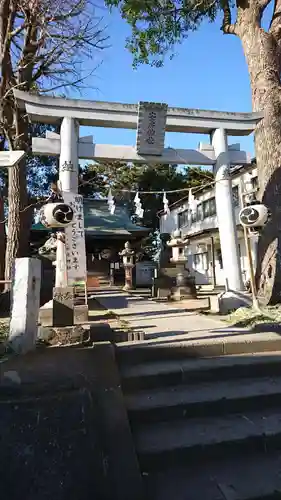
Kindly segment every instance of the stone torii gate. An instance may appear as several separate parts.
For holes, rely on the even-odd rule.
[[[47,132],[45,138],[32,138],[32,152],[37,155],[51,155],[59,157],[59,175],[62,191],[78,193],[78,159],[108,161],[119,160],[123,161],[156,164],[162,163],[196,165],[212,165],[214,169],[216,201],[223,265],[228,289],[232,291],[242,291],[243,287],[236,231],[236,225],[232,200],[232,187],[229,169],[230,165],[248,164],[251,160],[250,155],[240,149],[240,144],[228,146],[228,136],[242,136],[251,134],[262,117],[262,113],[234,113],[170,107],[161,103],[141,102],[137,104],[127,104],[69,99],[35,95],[15,90],[14,93],[19,106],[25,110],[31,121],[60,126],[60,134]],[[79,138],[79,125],[86,126],[131,129],[137,129],[135,146],[95,144],[92,136]],[[200,144],[198,150],[164,148],[165,131],[170,132],[210,134],[210,144]]]

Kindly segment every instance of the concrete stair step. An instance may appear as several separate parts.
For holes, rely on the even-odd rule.
[[[173,420],[169,422],[154,423],[140,425],[134,432],[135,443],[141,466],[143,471],[161,467],[165,464],[180,461],[196,463],[207,459],[211,460],[228,456],[234,457],[237,453],[241,454],[245,451],[253,453],[259,451],[270,452],[281,448],[281,410],[274,412],[269,410],[257,412],[244,412],[240,414],[228,415],[221,417],[193,418],[185,420]]]
[[[255,353],[250,355],[231,355],[214,358],[184,359],[137,363],[133,365],[125,363],[121,365],[122,387],[127,392],[135,392],[139,390],[161,387],[167,387],[179,384],[242,378],[264,376],[270,376],[281,375],[281,352],[274,352],[270,353]]]
[[[221,460],[213,460],[209,463],[203,462],[194,465],[170,466],[152,474],[144,475],[145,485],[149,493],[149,499],[158,500],[276,500],[281,498],[281,452],[276,452],[270,455],[266,453],[257,453],[253,455],[246,452],[235,459],[226,457]]]
[[[217,416],[255,410],[266,407],[267,409],[277,407],[281,408],[281,377],[266,377],[262,378],[252,378],[246,379],[242,382],[235,380],[205,383],[174,386],[163,389],[157,389],[138,392],[134,394],[125,395],[125,401],[129,414],[130,421],[134,426],[147,422],[159,422],[182,418],[187,419],[196,417]]]
[[[183,338],[179,340],[174,338],[146,340],[138,343],[129,342],[118,347],[117,354],[120,363],[134,364],[143,362],[165,360],[224,356],[229,355],[247,354],[268,352],[281,351],[281,336],[277,333],[266,332],[260,333],[252,333],[241,331],[235,333],[231,332],[217,331],[216,335],[210,337],[206,336],[201,338],[188,340],[188,334]]]

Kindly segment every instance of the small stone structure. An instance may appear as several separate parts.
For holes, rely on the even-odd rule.
[[[41,271],[41,263],[39,259],[31,258],[19,258],[15,260],[12,293],[11,320],[10,323],[9,342],[14,352],[18,354],[23,354],[31,350],[35,347],[37,336],[40,299]]]
[[[181,237],[180,230],[171,235],[170,239],[166,244],[166,248],[162,250],[162,253],[160,261],[160,268],[157,276],[154,281],[153,294],[158,298],[164,298],[177,301],[190,298],[194,299],[197,298],[195,283],[195,279],[190,275],[189,271],[185,267],[187,260],[184,254],[184,247],[188,244],[188,240]],[[172,249],[172,256],[169,255]]]
[[[195,284],[195,278],[191,276],[189,271],[185,267],[187,259],[184,253],[184,248],[188,243],[188,239],[184,237],[181,237],[181,233],[179,229],[171,235],[171,239],[167,243],[168,247],[171,247],[173,252],[172,257],[170,261],[175,265],[176,271],[176,286],[172,288],[171,299],[174,300],[179,300],[191,298],[196,299],[197,295]]]
[[[132,272],[135,264],[134,263],[134,258],[135,252],[132,250],[131,245],[129,241],[126,241],[124,249],[118,254],[122,257],[123,260],[123,264],[125,272],[125,284],[123,288],[125,290],[131,290],[134,288],[133,285],[133,274]]]

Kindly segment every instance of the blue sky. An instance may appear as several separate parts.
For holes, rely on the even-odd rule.
[[[86,99],[136,103],[141,100],[150,101],[164,102],[171,106],[231,111],[251,111],[251,96],[247,68],[239,39],[230,35],[223,35],[220,29],[220,19],[212,24],[204,23],[198,31],[191,34],[187,40],[176,48],[176,56],[171,60],[167,57],[163,68],[153,68],[149,66],[141,66],[135,71],[132,67],[132,58],[130,54],[125,48],[125,39],[130,33],[129,27],[120,17],[117,11],[110,15],[105,9],[104,14],[104,24],[108,26],[106,30],[110,38],[111,47],[103,51],[98,57],[101,62],[89,84],[89,88],[83,92],[82,97]],[[135,145],[135,131],[94,128],[80,132],[93,133],[95,142],[103,143]],[[198,135],[177,133],[167,133],[166,138],[166,146],[185,148],[196,148],[199,141],[209,139]],[[230,138],[229,143],[240,142],[242,149],[246,149],[254,155],[253,136],[243,138]]]

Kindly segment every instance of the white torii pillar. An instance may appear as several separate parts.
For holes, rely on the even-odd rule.
[[[219,128],[214,131],[211,138],[216,157],[216,163],[214,167],[215,181],[215,189],[216,205],[218,221],[223,267],[226,283],[226,290],[233,291],[240,291],[244,290],[238,246],[236,222],[233,203],[232,186],[230,171],[230,166],[227,136],[225,129]]]
[[[66,117],[62,121],[60,131],[60,148],[59,171],[59,185],[61,192],[67,192],[78,193],[78,151],[79,129],[79,125],[75,119]],[[55,283],[55,287],[68,287],[67,276],[66,253],[67,238],[66,234],[65,243],[60,239],[57,240],[56,276]]]

